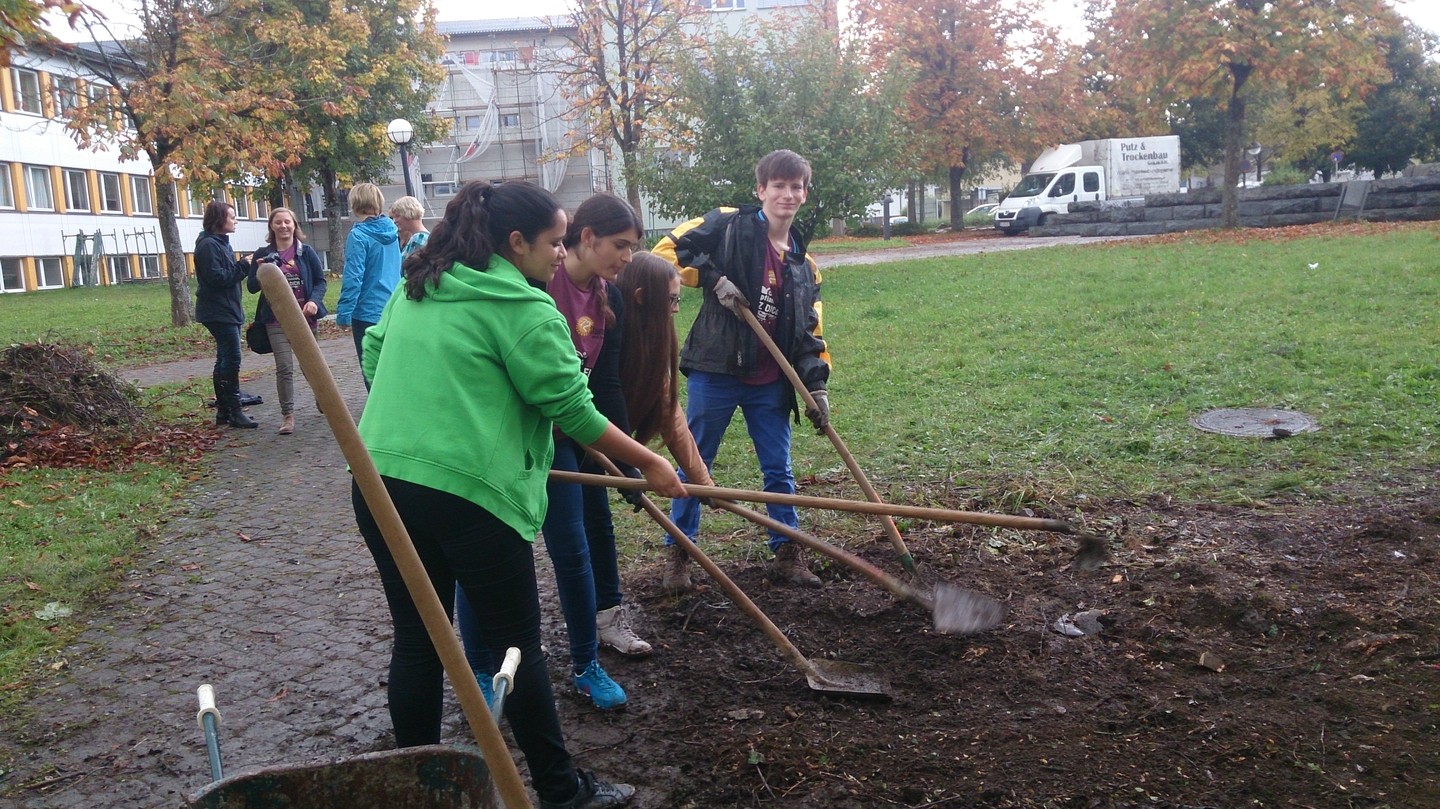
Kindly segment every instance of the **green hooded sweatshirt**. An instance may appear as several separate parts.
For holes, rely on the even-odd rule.
[[[599,438],[609,422],[595,408],[563,316],[543,289],[533,288],[515,266],[496,255],[485,273],[456,262],[420,302],[406,298],[403,282],[388,301],[381,319],[364,336],[362,371],[373,383],[358,429],[380,474],[454,494],[481,506],[532,542],[541,527],[547,509],[546,484],[553,455],[552,424],[584,445]]]

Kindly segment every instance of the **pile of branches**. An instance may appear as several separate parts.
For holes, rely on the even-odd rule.
[[[113,468],[180,452],[187,456],[209,441],[200,432],[151,424],[139,402],[139,393],[134,386],[95,366],[88,348],[49,343],[14,344],[0,351],[0,469],[30,466]]]

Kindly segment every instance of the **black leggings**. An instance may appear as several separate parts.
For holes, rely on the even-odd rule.
[[[541,650],[540,613],[532,544],[480,506],[457,496],[398,479],[382,478],[445,610],[453,618],[453,594],[457,583],[464,589],[495,660],[500,660],[508,647],[519,647],[522,655],[512,694],[505,702],[505,715],[530,769],[535,790],[542,800],[560,802],[574,796],[577,782],[555,708],[548,670]],[[444,669],[386,543],[357,485],[352,483],[352,500],[358,526],[376,562],[394,625],[394,642],[389,670],[388,700],[397,743],[400,748],[440,742]]]

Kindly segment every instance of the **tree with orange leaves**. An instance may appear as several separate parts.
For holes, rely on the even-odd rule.
[[[1076,114],[1079,85],[1076,58],[1054,29],[1041,22],[1044,16],[1036,0],[1017,0],[1003,4],[986,0],[858,0],[856,11],[860,28],[869,43],[876,67],[897,62],[909,81],[900,115],[907,125],[914,165],[943,167],[948,175],[952,228],[961,228],[964,206],[960,204],[962,179],[977,160],[999,153],[1016,164],[1048,146],[1083,132],[1084,116]]]
[[[1180,99],[1212,98],[1223,106],[1227,114],[1222,220],[1227,228],[1238,225],[1238,191],[1243,150],[1248,144],[1246,105],[1260,90],[1296,95],[1319,88],[1338,101],[1361,95],[1387,78],[1381,34],[1399,23],[1383,0],[1091,0],[1091,18],[1096,21],[1095,35],[1115,77],[1114,86],[1160,110]]]

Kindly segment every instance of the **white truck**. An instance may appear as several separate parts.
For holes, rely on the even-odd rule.
[[[1038,156],[1020,182],[999,205],[994,214],[994,227],[1004,233],[1014,235],[1044,224],[1050,214],[1067,212],[1071,202],[1092,201],[1122,205],[1142,203],[1146,194],[1179,192],[1181,167],[1178,135],[1101,139],[1061,145],[1047,149]]]

